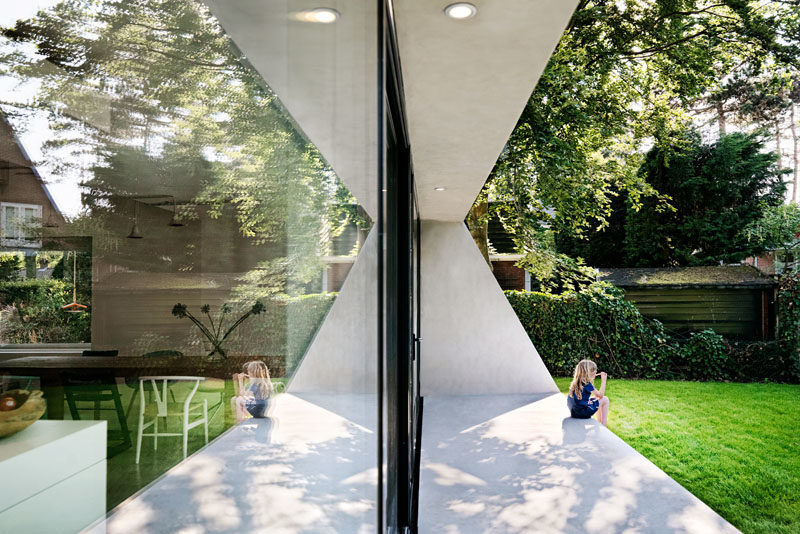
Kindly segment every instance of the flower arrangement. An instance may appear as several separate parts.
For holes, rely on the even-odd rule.
[[[252,315],[257,315],[261,313],[265,310],[264,304],[257,300],[250,309],[238,319],[231,324],[223,333],[223,326],[225,322],[225,318],[233,309],[227,304],[222,305],[218,314],[216,324],[213,317],[212,318],[210,305],[206,304],[200,307],[200,311],[208,317],[209,326],[206,325],[189,311],[186,305],[179,303],[174,306],[171,313],[179,319],[189,318],[198,328],[208,340],[212,346],[213,350],[208,354],[209,358],[218,353],[222,358],[226,358],[226,353],[222,346],[225,341],[236,328]]]

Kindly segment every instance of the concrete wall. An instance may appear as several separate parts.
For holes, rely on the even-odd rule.
[[[372,230],[368,236],[330,311],[298,368],[288,388],[289,392],[321,392],[376,393],[377,355],[377,246],[376,231]]]
[[[421,244],[422,271],[421,300],[422,325],[421,338],[421,383],[423,395],[542,393],[558,391],[541,359],[462,222],[423,221]]]

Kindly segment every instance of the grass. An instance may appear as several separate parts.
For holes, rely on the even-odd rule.
[[[744,533],[785,534],[800,532],[800,385],[609,380],[607,390],[611,403],[609,428]],[[568,392],[570,378],[557,378],[556,382],[562,391]]]

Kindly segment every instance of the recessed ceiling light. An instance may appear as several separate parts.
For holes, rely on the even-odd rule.
[[[437,191],[445,191],[446,189],[447,188],[443,187],[439,186],[441,187],[435,187],[434,190]]]
[[[477,12],[477,8],[473,4],[465,2],[458,2],[449,5],[444,9],[444,13],[449,17],[455,19],[467,19],[473,17]]]
[[[340,16],[339,12],[331,8],[316,8],[309,10],[303,11],[293,14],[293,18],[298,21],[315,23],[328,24],[335,22]]]

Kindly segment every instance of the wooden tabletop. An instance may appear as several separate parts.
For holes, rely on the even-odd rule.
[[[99,370],[120,371],[122,375],[163,374],[165,370],[170,374],[185,374],[224,378],[230,378],[232,373],[241,372],[243,364],[252,360],[262,360],[269,366],[271,376],[278,377],[284,376],[285,367],[284,358],[280,356],[232,356],[225,359],[211,359],[206,356],[127,357],[122,356],[110,357],[84,356],[26,356],[0,362],[0,370],[56,371],[61,370]]]

